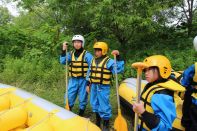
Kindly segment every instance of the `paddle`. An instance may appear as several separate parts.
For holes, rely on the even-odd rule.
[[[142,70],[147,67],[143,62],[135,62],[137,63],[133,63],[132,66],[132,67],[137,69],[137,83],[136,98],[136,102],[139,103],[140,101],[141,86],[141,82]],[[134,131],[138,131],[138,117],[139,117],[137,113],[135,113],[135,120],[134,127]]]
[[[67,47],[66,50],[66,68],[65,66],[66,70],[65,75],[66,89],[66,102],[65,109],[70,110],[69,106],[68,95],[68,60]],[[68,45],[67,42],[66,45]]]
[[[118,110],[118,115],[115,120],[114,125],[114,129],[115,127],[116,131],[128,131],[126,120],[124,118],[121,114],[120,103],[119,95],[118,86],[119,86],[118,83],[117,67],[116,59],[116,55],[114,55],[114,59],[115,69],[115,74],[116,88],[117,96]]]

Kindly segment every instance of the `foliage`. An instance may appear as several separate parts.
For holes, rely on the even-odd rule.
[[[160,1],[156,0],[149,1],[145,0],[118,0],[114,1],[110,0],[66,0],[20,0],[18,6],[24,9],[18,17],[12,17],[6,8],[0,6],[0,82],[17,86],[25,89],[56,103],[57,104],[63,106],[63,100],[65,88],[64,74],[64,70],[63,66],[59,64],[59,56],[61,49],[61,45],[65,40],[69,42],[69,50],[72,50],[72,44],[71,39],[74,34],[81,34],[85,36],[85,48],[93,54],[93,43],[96,41],[106,41],[109,46],[109,55],[112,50],[116,49],[120,50],[120,54],[126,62],[124,73],[119,75],[119,82],[129,77],[136,77],[136,70],[131,68],[131,64],[137,61],[141,61],[148,56],[158,54],[167,56],[170,60],[174,70],[183,70],[196,61],[196,53],[193,48],[192,42],[197,29],[197,15],[196,8],[193,12],[191,33],[188,37],[188,25],[187,21],[181,21],[180,24],[173,25],[174,20],[180,19],[180,13],[178,9],[182,0],[164,0]],[[112,102],[113,113],[116,114],[115,88],[112,88],[111,98]],[[91,114],[89,105],[87,113]],[[12,1],[19,1],[17,0],[9,0]]]
[[[59,64],[58,60],[53,59],[45,57],[35,58],[33,58],[30,60],[25,57],[20,59],[16,58],[17,59],[7,56],[4,60],[4,67],[3,65],[4,70],[0,73],[0,80],[6,83],[19,83],[23,85],[23,84],[30,83],[35,83],[45,88],[52,88],[58,86],[58,82],[62,79],[64,79],[64,74],[63,67]]]
[[[0,6],[0,15],[1,13],[0,18],[0,26],[6,25],[8,23],[12,20],[13,16],[12,17],[7,8]]]
[[[32,1],[20,0],[18,6],[26,10],[19,15],[21,16],[12,19],[7,9],[1,7],[1,12],[4,12],[0,20],[0,22],[4,24],[0,28],[0,71],[2,75],[1,80],[7,83],[20,81],[20,83],[42,83],[43,85],[48,82],[47,80],[56,81],[55,78],[49,79],[48,76],[53,76],[53,72],[49,73],[51,69],[48,65],[58,59],[62,42],[65,40],[71,42],[71,38],[73,34],[81,34],[85,36],[86,40],[85,48],[93,54],[93,43],[98,40],[106,41],[109,45],[109,53],[114,49],[120,50],[121,56],[125,59],[126,63],[125,72],[120,77],[120,81],[127,77],[136,76],[136,72],[130,68],[132,63],[136,61],[141,61],[146,57],[155,54],[159,54],[166,55],[172,62],[173,68],[176,70],[182,70],[184,69],[195,61],[195,54],[191,44],[193,35],[187,39],[187,31],[186,26],[182,25],[178,27],[170,26],[172,27],[166,25],[169,24],[168,18],[176,17],[172,9],[180,5],[180,0],[171,1],[171,0],[158,1],[134,0],[133,1],[121,0],[114,1],[108,0],[101,1],[89,0],[84,1],[74,0],[70,1],[56,0],[30,0]],[[197,26],[196,18],[196,12],[194,12],[193,25],[194,30]],[[32,70],[32,75],[28,74],[28,70]],[[69,51],[72,48],[72,44],[69,45]],[[186,63],[182,62],[187,58],[188,62]],[[22,67],[20,71],[18,67]],[[45,69],[47,73],[43,72]],[[15,73],[14,76],[10,74]],[[191,55],[185,55],[186,53]],[[58,63],[55,64],[57,67]],[[41,74],[38,73],[40,70]]]

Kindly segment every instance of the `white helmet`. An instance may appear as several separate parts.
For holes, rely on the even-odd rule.
[[[84,47],[85,41],[83,36],[81,35],[74,35],[72,39],[72,42],[76,40],[82,41],[82,47]]]
[[[196,51],[197,51],[197,36],[196,36],[193,41],[193,44]]]

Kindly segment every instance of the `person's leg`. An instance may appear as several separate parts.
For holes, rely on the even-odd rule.
[[[96,115],[96,124],[99,128],[101,125],[101,118],[98,112],[98,107],[99,105],[97,95],[97,85],[96,84],[92,84],[91,86],[90,95],[90,103],[93,111]]]
[[[97,91],[97,86],[96,88],[97,85],[96,84],[92,84],[91,86],[90,95],[90,104],[92,108],[93,112],[98,112],[98,107],[99,105],[98,100],[97,96],[98,98],[97,94],[98,96]]]
[[[96,112],[96,125],[99,127],[101,127],[101,118],[98,112]]]
[[[104,120],[103,123],[103,127],[102,131],[109,131],[109,120]]]
[[[78,92],[79,96],[78,95],[79,103],[79,115],[82,116],[83,116],[85,110],[88,100],[88,93],[86,91],[87,82],[85,78],[79,78],[79,83],[78,88],[79,88]]]
[[[77,79],[72,77],[72,78],[69,79],[68,90],[68,99],[70,110],[72,110],[72,108],[74,105],[77,95],[78,90],[77,87]],[[66,99],[66,96],[65,97]]]
[[[100,117],[103,119],[103,131],[109,131],[109,119],[110,119],[112,115],[110,100],[110,86],[108,85],[100,85],[98,89],[98,93],[99,107],[98,109]]]

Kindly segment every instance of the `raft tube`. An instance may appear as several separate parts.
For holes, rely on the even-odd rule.
[[[21,89],[0,83],[0,131],[55,131],[99,131],[101,130],[88,119],[79,116],[65,109],[47,101],[37,96],[27,92]]]

